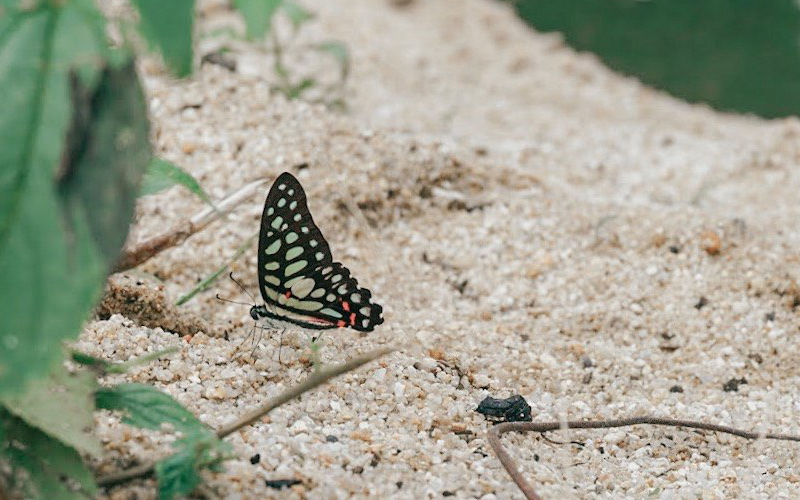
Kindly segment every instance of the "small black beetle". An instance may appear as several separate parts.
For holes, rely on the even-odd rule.
[[[504,422],[509,422],[532,421],[531,408],[525,399],[520,395],[516,395],[505,399],[496,399],[491,397],[487,397],[479,403],[476,411],[484,415],[490,420],[497,423]]]

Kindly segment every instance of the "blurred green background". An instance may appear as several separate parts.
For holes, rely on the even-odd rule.
[[[645,83],[692,102],[705,102],[719,110],[752,113],[765,117],[780,117],[800,114],[800,8],[796,0],[512,0],[520,16],[537,30],[562,32],[568,44],[579,50],[594,52],[610,67],[622,73],[635,76]]]

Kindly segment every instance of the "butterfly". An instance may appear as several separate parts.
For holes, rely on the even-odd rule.
[[[262,214],[258,248],[258,279],[260,291],[265,304],[251,307],[250,314],[253,319],[268,318],[292,323],[308,329],[323,329],[348,327],[368,333],[383,322],[382,307],[372,301],[370,290],[358,287],[358,282],[341,263],[333,261],[329,246],[308,210],[305,192],[297,179],[290,173],[284,172],[274,182],[267,196]]]

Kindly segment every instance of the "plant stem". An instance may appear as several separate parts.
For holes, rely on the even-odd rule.
[[[276,408],[323,384],[329,380],[343,374],[356,369],[367,363],[392,352],[393,348],[380,348],[337,365],[324,367],[308,376],[303,382],[294,387],[271,399],[264,404],[221,428],[216,433],[219,438],[223,438],[263,417]],[[148,477],[153,474],[155,463],[147,463],[129,469],[99,477],[97,481],[98,486],[109,487],[134,479]]]
[[[248,184],[227,196],[216,205],[216,209],[209,207],[200,212],[190,219],[181,223],[167,231],[146,240],[135,247],[124,251],[115,267],[114,272],[119,272],[131,269],[145,262],[159,253],[167,249],[180,244],[189,237],[230,212],[239,205],[257,193],[262,186],[266,183],[266,179],[261,179]]]
[[[727,426],[706,423],[697,421],[647,416],[595,421],[576,421],[535,423],[531,422],[510,422],[497,425],[488,432],[488,440],[503,466],[516,484],[528,500],[542,500],[533,487],[522,475],[516,463],[503,446],[500,439],[501,435],[508,432],[537,432],[542,433],[551,431],[575,429],[600,429],[622,427],[637,425],[653,425],[675,427],[683,427],[725,433],[752,440],[759,439],[769,439],[787,441],[800,441],[800,436],[796,435],[751,432]]]

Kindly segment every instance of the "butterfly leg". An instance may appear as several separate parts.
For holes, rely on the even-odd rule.
[[[267,327],[263,326],[258,327],[259,331],[258,338],[254,342],[253,348],[251,352],[251,357],[254,357],[256,351],[260,345],[265,330],[267,330]]]
[[[237,359],[242,355],[240,350],[243,345],[252,337],[254,337],[255,333],[255,329],[257,328],[257,324],[253,322],[253,326],[246,336],[239,344],[236,349],[237,353],[233,359]]]

